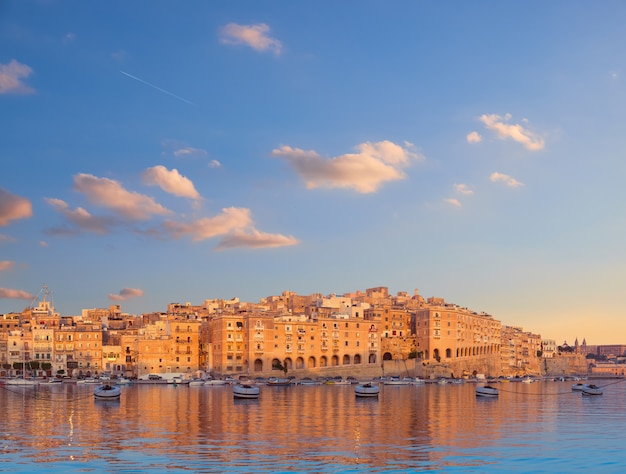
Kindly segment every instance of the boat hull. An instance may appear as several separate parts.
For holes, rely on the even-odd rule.
[[[498,397],[499,393],[498,389],[494,387],[488,386],[484,386],[482,387],[477,387],[476,390],[476,396],[481,397],[493,398]]]
[[[601,388],[594,385],[584,385],[582,389],[582,395],[585,396],[598,396],[603,394],[603,390]]]
[[[38,382],[33,380],[25,379],[11,379],[7,381],[6,380],[5,384],[8,385],[31,386],[38,385]]]
[[[355,393],[356,397],[379,397],[379,388],[377,385],[369,384],[364,384],[362,385],[357,385],[355,389]]]

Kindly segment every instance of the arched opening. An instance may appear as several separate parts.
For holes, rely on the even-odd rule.
[[[316,361],[315,357],[312,356],[308,358],[308,368],[315,368],[316,366]]]
[[[296,369],[303,369],[304,367],[304,360],[302,357],[298,357],[296,360]]]
[[[358,354],[354,356],[354,365],[361,364],[361,356],[362,355]]]
[[[446,358],[451,358],[452,356],[452,352],[450,348],[447,348],[446,351]]]
[[[286,358],[284,364],[283,364],[286,369],[287,367],[287,370],[293,370],[293,360],[292,362],[291,358]]]
[[[344,355],[342,365],[349,365],[350,363],[350,356],[348,355]]]
[[[338,366],[339,364],[339,359],[337,355],[333,355],[331,359],[331,366]]]
[[[388,352],[385,352],[383,355],[383,359],[384,361],[387,360],[392,360],[392,354]]]
[[[263,369],[263,363],[261,359],[255,359],[254,364],[254,371],[257,372],[261,372]]]
[[[372,364],[376,363],[376,354],[370,354],[368,360],[369,363]]]
[[[322,356],[320,359],[320,367],[327,367],[328,365],[328,361],[326,356]]]

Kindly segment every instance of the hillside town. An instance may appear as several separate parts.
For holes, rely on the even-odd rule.
[[[114,377],[145,378],[151,375],[181,374],[187,377],[210,376],[270,376],[280,369],[294,378],[346,375],[373,377],[404,374],[426,378],[451,377],[474,377],[480,374],[493,377],[558,376],[582,375],[625,376],[624,354],[626,345],[590,346],[585,342],[559,345],[521,327],[504,325],[489,314],[476,312],[436,297],[424,298],[418,292],[390,294],[387,287],[378,287],[341,295],[300,295],[288,291],[261,299],[258,303],[243,302],[238,299],[207,299],[199,305],[170,303],[166,311],[132,315],[123,312],[120,305],[82,310],[82,315],[62,316],[56,312],[48,288],[44,285],[42,298],[19,313],[2,314],[0,320],[0,377],[85,377],[106,374]]]

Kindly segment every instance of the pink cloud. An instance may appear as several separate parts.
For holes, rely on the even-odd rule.
[[[143,290],[134,288],[124,288],[117,294],[109,294],[108,297],[110,300],[117,301],[126,301],[132,298],[136,297],[140,297],[144,295]]]
[[[404,147],[389,141],[383,141],[375,143],[367,142],[357,146],[358,153],[346,154],[328,159],[322,157],[314,151],[308,151],[288,146],[283,146],[272,151],[272,156],[285,159],[299,176],[303,179],[308,189],[321,188],[351,188],[360,193],[374,193],[386,182],[405,179],[407,175],[400,169],[407,166],[414,160],[423,159],[420,155],[410,150],[412,144],[406,143]]]
[[[199,200],[200,196],[191,180],[183,176],[175,169],[169,170],[161,164],[147,169],[141,176],[145,184],[158,186],[165,191],[176,196]]]
[[[270,51],[279,56],[282,48],[281,42],[268,36],[270,30],[269,26],[265,24],[245,25],[241,25],[234,23],[229,23],[220,29],[220,43],[225,44],[239,45],[241,44],[246,45],[258,51]]]
[[[106,178],[99,178],[89,174],[80,173],[74,177],[74,190],[81,192],[86,196],[91,203],[111,210],[127,219],[134,220],[145,220],[149,219],[154,215],[168,215],[172,212],[159,204],[151,197],[124,189],[119,182]]]
[[[15,299],[32,300],[35,296],[25,291],[5,288],[0,288],[0,299]]]
[[[287,236],[280,234],[270,234],[253,229],[248,232],[236,231],[222,238],[216,249],[223,250],[237,247],[256,248],[266,248],[290,246],[295,245],[299,243],[298,239],[292,236]]]
[[[0,187],[0,226],[7,226],[13,220],[32,217],[32,204],[28,199],[15,195]]]
[[[0,64],[0,94],[29,94],[34,92],[34,89],[27,85],[21,80],[29,77],[32,72],[31,67],[13,60],[7,64]]]

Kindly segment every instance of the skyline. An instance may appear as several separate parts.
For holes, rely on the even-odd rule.
[[[135,314],[162,310],[172,302],[199,304],[206,299],[237,297],[250,303],[283,292],[341,294],[381,286],[441,298],[560,343],[586,339],[588,345],[622,343],[626,328],[621,309],[626,299],[618,286],[626,274],[623,218],[625,207],[623,111],[626,101],[624,45],[626,5],[615,0],[592,5],[582,1],[528,2],[524,5],[408,2],[353,2],[310,4],[239,2],[132,3],[115,1],[105,4],[25,1],[0,3],[0,127],[0,314],[23,310],[46,283],[61,315],[80,314],[81,309],[121,304],[124,312]]]

